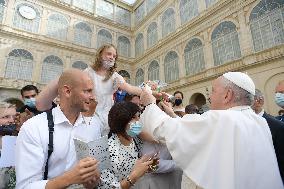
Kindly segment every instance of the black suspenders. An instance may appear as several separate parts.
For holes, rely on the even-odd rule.
[[[48,153],[47,159],[45,167],[44,176],[44,180],[47,180],[48,172],[48,163],[51,153],[52,155],[53,149],[53,137],[54,127],[54,123],[52,114],[52,110],[47,110],[49,111],[46,111],[48,123],[49,135]]]

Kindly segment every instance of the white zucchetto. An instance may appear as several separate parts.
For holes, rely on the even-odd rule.
[[[228,72],[224,74],[223,73],[223,78],[224,77],[239,87],[245,90],[254,95],[255,95],[255,85],[253,81],[247,74],[240,72]]]

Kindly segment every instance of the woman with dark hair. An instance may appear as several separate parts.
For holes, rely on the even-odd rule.
[[[110,156],[111,157],[112,169],[106,169],[101,172],[101,184],[98,188],[120,188],[125,189],[130,188],[134,185],[136,181],[146,173],[150,166],[153,162],[149,156],[144,156],[140,158],[141,143],[137,137],[137,135],[142,131],[142,126],[139,121],[140,111],[139,106],[131,102],[118,102],[110,109],[109,113],[108,118],[110,129],[109,140],[108,140]]]

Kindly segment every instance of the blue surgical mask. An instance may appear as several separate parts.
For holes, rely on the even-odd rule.
[[[282,108],[284,107],[284,94],[282,93],[276,93],[275,96],[275,103]]]
[[[142,126],[143,127],[141,123],[138,121],[130,123],[130,126],[128,130],[126,130],[127,134],[131,137],[134,137],[140,134],[142,130]]]
[[[31,108],[35,108],[36,106],[36,99],[35,98],[31,98],[27,99],[27,97],[24,101],[24,103],[25,105],[30,107]]]

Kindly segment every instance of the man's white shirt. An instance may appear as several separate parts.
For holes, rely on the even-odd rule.
[[[46,113],[42,113],[26,121],[21,128],[17,139],[16,150],[16,165],[17,189],[44,189],[48,180],[43,180],[44,167],[46,163],[49,139],[48,123]],[[71,169],[77,161],[73,138],[79,138],[86,141],[94,140],[100,136],[100,130],[99,125],[86,125],[81,114],[77,119],[74,125],[72,125],[62,112],[59,106],[52,110],[54,121],[53,153],[50,156],[48,164],[48,179],[56,177]]]

